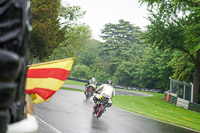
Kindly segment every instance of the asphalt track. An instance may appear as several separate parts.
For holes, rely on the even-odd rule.
[[[194,131],[180,127],[165,123],[155,120],[130,112],[114,107],[108,108],[106,112],[102,116],[102,117],[98,119],[92,115],[92,108],[94,105],[92,99],[86,102],[83,92],[64,90],[60,89],[51,99],[50,102],[44,102],[40,104],[34,105],[34,108],[36,116],[46,123],[52,126],[54,128],[43,128],[44,124],[41,121],[39,132],[45,133],[50,131],[57,133],[61,133],[59,132],[66,133],[196,133]]]

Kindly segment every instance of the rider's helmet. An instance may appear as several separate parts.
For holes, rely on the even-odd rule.
[[[113,85],[112,84],[112,80],[107,80],[107,84]]]
[[[94,77],[92,77],[91,82],[91,84],[95,84],[96,80]]]

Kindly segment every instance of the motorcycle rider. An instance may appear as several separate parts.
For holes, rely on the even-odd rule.
[[[89,85],[93,86],[94,89],[96,89],[97,83],[95,78],[93,76],[92,79],[88,81],[88,82],[85,86],[85,90],[84,94],[86,94],[87,88],[88,84]]]
[[[88,84],[92,84],[96,85],[97,83],[95,78],[93,76],[92,79],[88,81],[88,83],[84,86],[90,85]]]
[[[107,80],[107,83],[102,85],[97,88],[95,92],[99,93],[100,91],[100,94],[96,94],[93,98],[94,103],[98,102],[96,101],[98,100],[103,96],[109,98],[108,102],[106,107],[111,107],[112,105],[112,101],[111,100],[113,96],[114,98],[115,94],[115,90],[112,85],[112,80]],[[93,107],[96,108],[96,105]]]

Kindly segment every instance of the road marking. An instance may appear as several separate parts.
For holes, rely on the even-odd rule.
[[[179,125],[178,125],[164,121],[159,120],[154,118],[149,117],[141,114],[129,111],[115,106],[113,106],[114,108],[125,111],[126,112],[132,113],[140,116],[154,120],[165,123],[179,127],[187,129],[191,131],[198,132],[196,133],[200,132],[198,131],[197,130],[186,127]]]
[[[37,116],[35,115],[36,118],[49,127],[58,133],[63,133],[57,129],[46,122]]]

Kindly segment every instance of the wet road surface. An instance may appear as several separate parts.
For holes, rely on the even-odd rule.
[[[51,99],[50,102],[42,102],[44,103],[34,105],[35,113],[38,117],[58,130],[63,133],[193,133],[194,131],[168,124],[155,120],[136,114],[114,107],[108,108],[106,112],[102,116],[102,117],[98,119],[92,115],[92,107],[94,106],[92,98],[88,101],[85,100],[85,95],[81,92],[65,90],[60,89]]]

